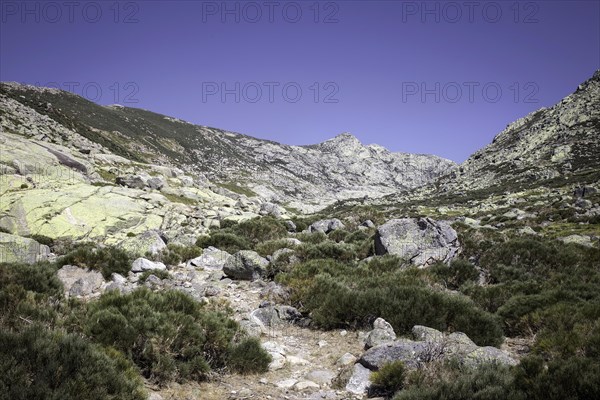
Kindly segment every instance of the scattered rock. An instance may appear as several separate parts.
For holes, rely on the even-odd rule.
[[[309,232],[322,232],[327,234],[332,231],[345,228],[345,226],[339,219],[333,218],[335,219],[326,219],[317,221],[310,225],[308,229]]]
[[[253,281],[265,275],[267,267],[269,263],[266,259],[262,257],[256,252],[249,250],[241,250],[236,253],[227,259],[223,266],[223,272],[230,278],[238,280],[248,280]]]
[[[331,371],[327,370],[314,370],[306,374],[304,378],[309,381],[317,383],[320,385],[330,385],[333,379],[335,378],[336,374]]]
[[[131,271],[137,273],[143,272],[149,270],[166,270],[166,266],[160,262],[154,262],[144,258],[137,258],[132,264]]]
[[[365,348],[368,349],[372,347],[377,346],[389,342],[396,340],[396,335],[392,326],[388,322],[381,318],[377,318],[374,322],[373,327],[374,329],[367,334],[365,342]]]
[[[347,391],[353,394],[360,395],[364,395],[370,385],[370,377],[372,372],[368,369],[358,363],[354,365],[353,372],[348,382],[345,387]]]
[[[355,363],[357,359],[353,354],[349,353],[346,353],[340,357],[336,362],[336,366],[343,367],[354,364]]]
[[[227,252],[223,251],[211,246],[203,250],[202,255],[198,257],[188,261],[188,266],[210,270],[222,270],[224,265],[231,255]]]
[[[298,391],[304,391],[309,390],[318,389],[321,387],[316,383],[311,381],[305,380],[296,383],[293,388]]]

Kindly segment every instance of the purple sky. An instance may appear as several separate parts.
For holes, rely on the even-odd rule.
[[[218,1],[79,1],[71,7],[66,1],[0,1],[0,80],[68,88],[102,104],[118,103],[148,109],[199,124],[213,126],[291,144],[313,144],[349,130],[364,143],[378,143],[394,151],[436,154],[460,162],[488,142],[509,123],[541,107],[555,104],[600,68],[600,1],[373,1],[226,2]],[[222,87],[230,91],[222,98]]]

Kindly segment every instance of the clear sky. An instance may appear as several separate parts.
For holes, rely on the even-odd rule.
[[[290,144],[313,144],[349,131],[365,143],[378,143],[394,151],[436,154],[460,162],[488,142],[512,121],[542,107],[555,104],[600,68],[600,1],[580,1],[350,1],[66,1],[0,1],[0,80],[65,88],[102,104],[116,103],[148,109],[199,124],[212,126]]]

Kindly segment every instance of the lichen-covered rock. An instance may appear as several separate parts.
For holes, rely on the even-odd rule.
[[[444,336],[443,333],[435,329],[424,326],[419,325],[415,325],[412,329],[412,333],[415,340],[419,341],[432,342],[437,342],[442,340]]]
[[[518,361],[513,358],[505,351],[492,347],[489,346],[485,347],[480,347],[465,355],[461,360],[466,365],[476,367],[482,364],[491,363],[513,366],[518,364]]]
[[[460,248],[456,231],[447,222],[434,220],[429,218],[404,218],[390,220],[378,228],[375,238],[375,250],[377,255],[392,254],[409,260],[414,264],[421,267],[429,265],[439,261],[448,262],[455,258]]]
[[[33,264],[40,261],[47,261],[51,256],[49,246],[43,245],[32,239],[22,237],[0,232],[0,263],[20,263]]]
[[[386,343],[369,349],[360,357],[359,361],[362,365],[371,370],[376,371],[384,365],[396,361],[402,361],[409,368],[416,368],[422,360],[423,356],[428,349],[426,342],[417,342],[409,340],[401,340],[399,341]]]
[[[200,268],[208,270],[222,270],[226,262],[231,256],[228,252],[220,250],[216,248],[211,246],[203,250],[202,255],[198,257],[188,261],[188,265],[196,268]]]
[[[131,272],[138,273],[150,270],[166,270],[165,264],[158,262],[154,262],[144,258],[137,258],[132,264]]]
[[[280,305],[272,306],[262,307],[255,310],[250,314],[250,319],[265,327],[272,327],[286,323],[292,323],[301,319],[303,315],[295,308],[290,306]]]
[[[373,327],[374,329],[367,334],[365,341],[365,348],[368,349],[385,343],[394,341],[396,339],[396,335],[392,326],[388,322],[381,318],[377,318],[374,322]]]
[[[309,232],[317,232],[328,233],[332,231],[345,228],[345,226],[337,217],[332,219],[326,219],[317,221],[310,225],[308,229]]]
[[[266,274],[266,269],[269,263],[266,259],[262,257],[256,252],[249,250],[241,250],[236,253],[227,259],[223,267],[223,272],[229,277],[238,280],[248,280],[252,281],[257,279]]]
[[[364,395],[370,385],[370,377],[372,373],[369,369],[358,363],[354,365],[352,374],[345,387],[346,391],[358,395]]]
[[[133,255],[135,257],[140,257],[144,256],[148,253],[155,255],[159,253],[167,247],[165,242],[158,232],[153,230],[149,230],[133,237],[128,237],[118,244],[119,247]]]

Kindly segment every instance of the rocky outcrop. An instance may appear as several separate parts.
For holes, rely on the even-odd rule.
[[[248,280],[252,281],[258,279],[266,274],[266,268],[270,262],[255,252],[250,250],[241,250],[229,257],[226,261],[223,267],[223,271],[225,275],[233,279],[240,280]]]
[[[40,261],[46,261],[50,259],[51,255],[49,247],[45,245],[43,245],[32,239],[22,237],[0,232],[0,263],[20,263],[33,264]]]
[[[447,222],[433,220],[429,218],[405,218],[391,220],[378,227],[375,238],[375,250],[377,255],[392,254],[409,260],[414,264],[421,267],[430,265],[439,261],[447,263],[455,258],[460,249],[457,233]]]
[[[407,368],[417,368],[424,363],[439,360],[454,359],[463,364],[473,366],[485,363],[496,363],[506,365],[515,365],[519,362],[514,359],[505,351],[492,347],[479,347],[463,333],[457,332],[447,335],[430,328],[417,326],[413,329],[415,337],[423,340],[417,340],[401,339],[371,348],[364,353],[359,360],[362,365],[371,370],[376,371],[384,365],[396,361],[402,361]]]

